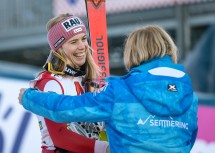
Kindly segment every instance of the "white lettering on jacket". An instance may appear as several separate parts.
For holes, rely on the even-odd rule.
[[[151,115],[147,117],[144,121],[140,118],[137,123],[139,125],[144,125],[148,122],[149,122],[149,126],[156,127],[162,127],[166,128],[170,127],[175,128],[182,128],[188,130],[188,128],[189,124],[186,122],[185,122],[174,120],[171,116],[170,119],[155,119],[156,116],[155,115]]]

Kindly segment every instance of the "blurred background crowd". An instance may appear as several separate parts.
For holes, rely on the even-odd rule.
[[[184,63],[187,73],[192,77],[194,90],[197,92],[200,99],[200,104],[215,107],[215,0],[155,0],[151,1],[147,0],[106,0],[108,43],[109,49],[110,71],[111,75],[122,75],[126,73],[123,63],[123,47],[124,41],[128,33],[139,27],[150,24],[160,25],[168,31],[173,38],[178,47],[179,55],[179,63]],[[47,32],[45,28],[48,20],[54,16],[63,13],[71,13],[78,16],[88,25],[87,20],[86,6],[84,0],[0,0],[0,77],[10,78],[11,77],[26,80],[33,79],[35,73],[39,71],[44,64],[50,50],[47,41],[46,36]],[[3,152],[5,142],[4,135],[1,129],[2,122],[0,122],[0,153]],[[1,114],[1,98],[3,94],[0,94],[0,116]],[[215,127],[214,123],[208,126]],[[215,143],[215,136],[213,133],[214,138],[213,142]]]

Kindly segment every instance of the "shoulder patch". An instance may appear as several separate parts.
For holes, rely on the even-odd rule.
[[[175,92],[177,92],[177,88],[175,84],[168,84],[168,88],[167,86],[168,91]]]

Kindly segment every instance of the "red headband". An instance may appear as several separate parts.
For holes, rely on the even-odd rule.
[[[70,16],[70,17],[64,19],[60,21],[51,28],[48,32],[47,37],[49,45],[53,51],[54,50],[57,51],[67,40],[76,35],[82,33],[86,33],[86,28],[84,24],[79,18],[74,16]]]

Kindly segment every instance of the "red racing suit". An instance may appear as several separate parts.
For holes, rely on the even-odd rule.
[[[50,120],[41,116],[37,116],[39,124],[41,135],[42,147],[42,153],[58,153],[56,152],[63,153],[106,153],[106,149],[108,145],[108,143],[104,141],[98,141],[99,137],[98,132],[104,128],[104,124],[100,122],[96,123],[79,122],[65,123],[57,123]],[[36,79],[31,81],[30,84],[31,87],[37,88],[42,91],[47,92],[49,91],[59,93],[57,94],[74,95],[72,96],[83,94],[84,90],[81,84],[83,77],[81,76],[73,77],[67,76],[69,77],[64,77],[60,75],[56,75],[46,71],[42,72]]]

